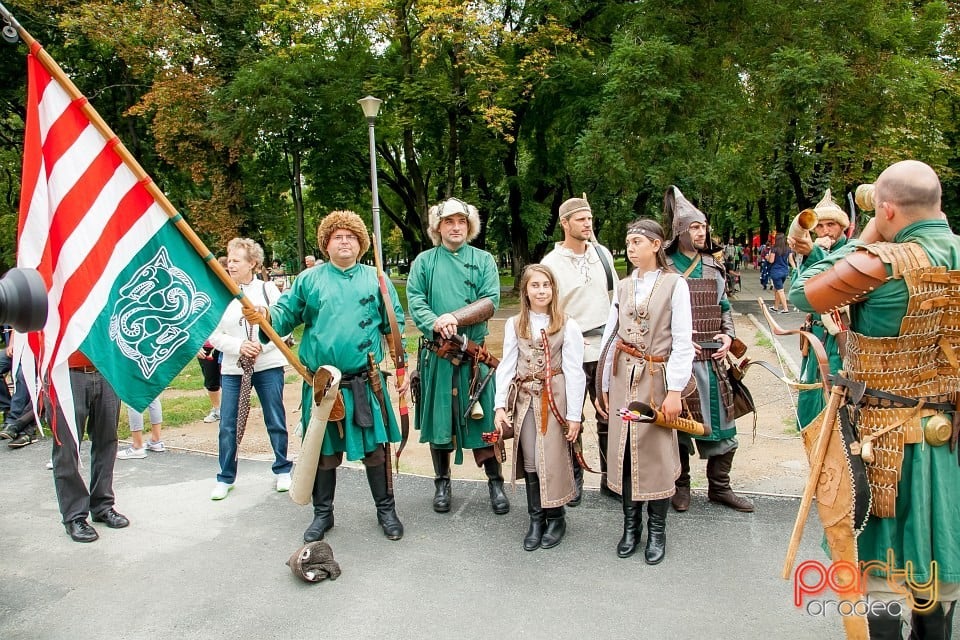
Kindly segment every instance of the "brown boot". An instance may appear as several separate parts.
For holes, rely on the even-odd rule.
[[[706,473],[709,482],[708,497],[710,501],[717,502],[741,512],[754,512],[754,505],[749,501],[736,495],[730,485],[730,472],[735,450],[725,454],[708,458]]]
[[[684,512],[688,510],[690,502],[690,455],[686,448],[682,445],[678,445],[681,465],[681,473],[675,483],[676,491],[671,500],[672,507],[678,512]]]

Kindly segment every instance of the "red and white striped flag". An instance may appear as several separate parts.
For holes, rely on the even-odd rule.
[[[35,52],[28,56],[28,96],[19,227],[18,266],[37,268],[49,290],[49,315],[44,330],[29,335],[21,360],[26,373],[35,365],[41,379],[48,379],[52,398],[59,403],[71,428],[76,429],[67,358],[81,350],[108,380],[122,400],[140,412],[194,356],[215,327],[232,296],[187,241],[148,190],[149,178],[139,180],[118,154],[116,137],[107,138],[84,112],[86,98],[75,98],[42,64]]]

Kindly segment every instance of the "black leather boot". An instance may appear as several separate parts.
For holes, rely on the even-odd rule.
[[[617,555],[621,558],[626,558],[633,555],[639,543],[639,534],[642,518],[640,509],[643,504],[632,501],[632,493],[629,457],[624,460],[624,472],[622,500],[624,520],[623,534],[617,546]]]
[[[574,496],[567,504],[572,507],[579,506],[582,500],[583,492],[583,469],[574,457],[573,464],[573,471],[575,486],[575,492]]]
[[[508,499],[504,492],[503,487],[504,481],[501,472],[501,464],[494,458],[488,458],[483,464],[487,476],[491,507],[495,514],[502,515],[508,513],[510,507]]]
[[[867,618],[869,634],[871,640],[902,640],[902,622],[899,615],[895,616],[883,610],[874,612],[872,610],[868,612]]]
[[[538,475],[535,473],[526,472],[525,476],[528,512],[530,519],[530,523],[528,531],[523,541],[523,548],[527,551],[533,551],[540,547],[544,529],[544,513],[541,507],[540,485]]]
[[[652,500],[647,502],[648,522],[648,536],[644,554],[646,563],[652,565],[658,564],[664,559],[666,539],[665,535],[666,517],[670,502],[667,498]]]
[[[442,513],[449,512],[451,501],[450,464],[451,451],[447,450],[440,450],[430,447],[431,455],[433,462],[435,473],[435,493],[433,501],[433,508],[435,512]]]
[[[690,471],[690,454],[684,445],[678,443],[681,467],[681,473],[675,482],[676,491],[670,502],[674,509],[679,512],[684,512],[688,510],[690,501],[690,488],[691,484]]]
[[[318,469],[313,489],[314,520],[305,532],[303,538],[305,543],[323,540],[326,532],[333,528],[334,524],[333,505],[336,486],[336,469],[326,470]]]
[[[565,521],[565,510],[563,506],[554,508],[544,509],[546,525],[541,541],[541,548],[546,549],[552,548],[559,545],[565,533],[566,528]]]
[[[722,455],[708,458],[706,472],[709,484],[708,495],[709,500],[720,503],[741,512],[754,512],[754,506],[751,502],[735,494],[730,485],[730,472],[732,465],[732,461],[736,451],[734,450]]]
[[[386,463],[376,466],[366,466],[366,472],[367,478],[376,507],[378,521],[381,526],[386,537],[391,540],[398,540],[402,538],[404,530],[402,524],[397,516],[394,497],[387,488]]]
[[[953,617],[957,602],[938,603],[933,609],[925,613],[911,612],[911,627],[910,640],[948,640],[952,637]],[[918,601],[917,605],[927,605],[928,601]],[[945,607],[949,608],[949,612],[945,614]]]

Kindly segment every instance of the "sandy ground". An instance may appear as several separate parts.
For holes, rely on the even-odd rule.
[[[799,438],[794,432],[795,400],[784,385],[758,366],[748,370],[746,381],[758,406],[756,433],[754,437],[752,415],[738,420],[739,451],[734,461],[732,481],[734,487],[741,491],[791,495],[801,495],[808,468]],[[217,455],[218,424],[204,424],[199,415],[197,422],[164,431],[163,438],[167,446]],[[273,460],[260,409],[255,408],[250,411],[250,419],[239,453],[243,459]],[[428,446],[418,442],[418,432],[411,427],[409,441],[400,461],[400,472],[431,476],[433,472]],[[295,383],[286,385],[285,400],[290,438],[288,456],[295,461],[299,454],[299,437],[295,435],[300,417],[300,385]],[[765,360],[777,364],[776,355],[772,349],[757,344],[758,330],[749,317],[740,315],[736,319],[737,333],[749,346],[748,356],[753,360]],[[595,421],[592,407],[587,407],[583,439],[586,459],[593,468],[599,468]],[[494,354],[501,353],[504,318],[495,318],[490,321],[491,334],[486,343]],[[467,454],[464,465],[454,468],[454,477],[481,479],[485,477]],[[693,485],[695,489],[706,487],[703,461],[693,460]],[[586,487],[598,487],[600,476],[587,473],[585,480]],[[211,459],[210,474],[212,479],[217,471],[216,459]],[[163,396],[170,397],[176,394],[204,392],[175,392],[168,390]],[[507,466],[513,462],[508,457]]]

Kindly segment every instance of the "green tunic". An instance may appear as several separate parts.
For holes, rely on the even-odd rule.
[[[911,562],[913,581],[925,582],[931,578],[931,561],[936,561],[939,581],[960,583],[960,547],[954,538],[960,529],[960,468],[957,452],[945,445],[936,447],[921,443],[905,445],[903,464],[899,483],[895,518],[871,517],[858,539],[859,560],[886,562],[888,548],[894,552],[897,570],[903,570],[906,562]],[[880,337],[896,336],[908,303],[908,293],[904,280],[891,280],[869,293],[863,302],[851,306],[851,323],[854,330],[867,336]],[[895,237],[895,243],[916,242],[924,249],[933,265],[945,266],[949,269],[960,269],[960,237],[953,234],[944,220],[925,220],[907,226]],[[790,301],[804,311],[813,312],[804,292],[804,283],[811,277],[828,269],[854,250],[860,243],[853,241],[808,267],[794,282],[790,291]]]
[[[797,415],[799,429],[805,428],[824,408],[826,403],[822,389],[801,390],[798,395]],[[835,336],[828,333],[816,314],[812,314],[815,320],[812,327],[811,332],[821,340],[829,359],[830,372],[836,374],[842,366],[842,360]],[[810,265],[815,264],[829,254],[839,250],[847,244],[847,237],[841,236],[829,252],[816,244],[809,256],[805,257],[797,269],[794,281],[801,276]],[[820,373],[817,360],[812,350],[809,350],[808,355],[803,357],[801,365],[800,383],[816,383],[821,381]]]
[[[440,315],[454,311],[483,298],[489,298],[497,309],[500,296],[499,276],[493,256],[487,252],[465,244],[456,251],[451,251],[442,245],[421,253],[412,263],[407,285],[408,306],[412,319],[426,338],[433,338],[433,325]],[[421,378],[421,397],[416,407],[415,426],[420,432],[420,440],[440,449],[457,449],[456,463],[462,463],[462,450],[488,447],[481,435],[493,431],[495,385],[491,379],[480,399],[485,416],[478,420],[468,417],[464,422],[471,380],[471,367],[466,363],[456,367],[450,362],[423,348],[417,360]],[[481,345],[488,333],[486,321],[472,326],[460,327],[459,333]],[[481,378],[487,374],[489,368],[482,364],[478,367]],[[456,397],[452,392],[455,387],[457,391]]]
[[[716,369],[709,361],[693,361],[693,372],[697,382],[700,405],[704,421],[711,429],[711,436],[693,438],[682,432],[677,433],[680,441],[689,452],[693,452],[693,439],[697,440],[697,450],[702,458],[720,455],[737,448],[736,434],[737,430],[735,420],[727,415],[723,406]],[[686,277],[693,279],[701,279],[716,274],[720,298],[719,303],[722,314],[731,311],[731,305],[725,291],[725,279],[719,271],[711,270],[705,277],[703,263],[701,259]],[[682,274],[687,272],[694,259],[678,251],[668,256],[675,270]]]
[[[285,335],[302,323],[304,330],[299,351],[300,360],[311,372],[323,365],[333,365],[345,375],[367,370],[367,353],[373,353],[376,362],[380,364],[384,357],[382,334],[390,334],[389,321],[380,291],[376,269],[370,266],[357,264],[344,271],[328,262],[302,272],[292,285],[270,309],[271,324],[280,335]],[[354,397],[348,385],[340,386],[347,415],[342,422],[343,438],[337,428],[328,428],[323,441],[322,455],[344,452],[348,460],[360,460],[382,443],[400,441],[400,433],[391,404],[387,401],[388,426],[384,424],[380,406],[368,383],[365,393],[372,409],[374,424],[371,428],[359,428],[353,421]],[[312,387],[303,383],[301,424],[307,429],[313,404]],[[394,286],[388,278],[387,286],[401,334],[403,330],[404,313]],[[381,382],[386,400],[388,394],[386,381],[381,373]]]

